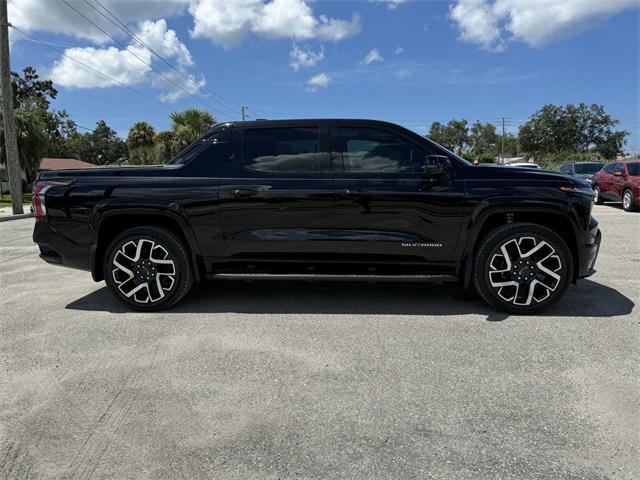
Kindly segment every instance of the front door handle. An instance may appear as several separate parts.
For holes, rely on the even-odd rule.
[[[248,197],[253,196],[257,194],[257,190],[255,189],[243,188],[235,188],[230,191],[231,195],[238,197]]]

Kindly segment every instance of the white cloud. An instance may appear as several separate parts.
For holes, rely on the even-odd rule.
[[[399,46],[399,47],[396,48],[394,52],[395,55],[399,55],[403,53],[404,53],[404,48]]]
[[[535,47],[540,47],[579,32],[596,22],[625,10],[640,6],[640,0],[539,0],[526,2],[521,0],[458,0],[450,9],[450,18],[458,24],[461,40],[477,44],[482,48],[491,51],[503,51],[508,41],[519,40]]]
[[[313,51],[311,48],[303,46],[304,47],[298,47],[295,43],[290,51],[290,65],[296,72],[302,67],[312,67],[324,59],[324,49],[322,46],[318,52]]]
[[[317,22],[313,15],[313,11],[304,1],[298,0],[272,0],[262,6],[253,23],[253,30],[256,34],[264,36],[268,38],[281,38],[290,37],[298,39],[308,39],[314,36],[314,29]]]
[[[409,68],[402,68],[393,73],[399,80],[403,80],[408,78],[410,77],[412,72]]]
[[[359,16],[355,13],[350,21],[322,16],[316,17],[306,0],[235,0],[231,2],[227,0],[191,0],[189,10],[195,22],[190,34],[195,38],[206,38],[225,48],[231,48],[238,45],[250,33],[268,38],[290,38],[301,40],[316,38],[326,40],[338,41],[357,34],[361,29]]]
[[[196,81],[198,87],[173,70],[163,72],[164,78],[156,73],[151,79],[152,70],[150,66],[156,61],[151,52],[136,42],[132,42],[125,50],[112,47],[101,48],[91,47],[78,47],[66,49],[65,56],[55,62],[51,71],[51,78],[56,84],[71,88],[99,88],[123,85],[131,86],[140,84],[151,80],[151,85],[164,91],[160,98],[164,101],[174,101],[186,94],[173,84],[178,84],[187,92],[194,93],[204,84],[204,80]],[[167,28],[166,20],[159,20],[155,22],[145,21],[138,26],[137,36],[161,56],[174,62],[177,68],[186,73],[186,68],[193,64],[189,50],[177,37],[175,31]],[[81,62],[104,75],[81,65],[77,62]]]
[[[387,4],[387,9],[390,10],[396,10],[400,4],[407,2],[406,1],[408,0],[368,0],[372,2],[383,3]]]
[[[361,64],[368,65],[375,62],[380,62],[384,60],[383,56],[380,53],[378,49],[371,49],[365,56],[361,62]]]
[[[160,100],[168,103],[172,103],[186,96],[185,91],[193,95],[197,93],[206,83],[204,78],[197,80],[192,74],[186,74],[191,80],[191,82],[175,71],[172,70],[163,72],[163,76],[155,75],[152,81],[152,86],[159,89],[163,92],[160,96]],[[179,89],[176,85],[180,85]]]
[[[336,42],[357,35],[361,30],[361,19],[359,14],[355,13],[352,16],[351,20],[345,20],[330,18],[323,15],[320,16],[318,24],[316,26],[316,33],[318,38],[324,40],[328,40]]]
[[[326,88],[329,84],[332,78],[325,73],[321,73],[312,77],[308,80],[306,90],[310,92],[317,92],[319,88]]]
[[[74,88],[98,88],[114,86],[119,84],[130,85],[138,84],[144,81],[147,74],[151,69],[125,50],[121,50],[114,47],[102,48],[87,47],[83,48],[78,47],[64,50],[67,57],[63,57],[54,64],[51,74],[53,81],[58,85]],[[71,58],[105,74],[104,76],[81,65]],[[140,56],[148,61],[150,59],[150,55]]]
[[[29,31],[44,31],[70,35],[100,44],[111,40],[77,13],[62,2],[47,0],[9,0],[8,5],[9,21],[21,29]],[[119,18],[123,23],[128,24],[144,20],[164,18],[179,14],[183,11],[189,0],[101,0],[101,4]],[[121,34],[120,30],[96,11],[84,2],[73,1],[69,3],[110,34]],[[100,11],[100,6],[92,2],[95,7]]]
[[[191,55],[187,47],[178,38],[175,31],[167,28],[166,20],[162,19],[155,22],[149,21],[142,22],[139,26],[139,33],[136,35],[152,49],[165,57],[174,58],[180,66],[191,66],[193,63]]]
[[[460,32],[460,38],[464,41],[481,45],[482,49],[500,51],[504,49],[504,42],[501,36],[497,18],[490,5],[483,0],[459,0],[457,4],[451,7],[450,11],[450,15],[453,20],[457,22]]]

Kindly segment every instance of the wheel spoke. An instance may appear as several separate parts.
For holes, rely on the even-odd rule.
[[[528,306],[534,302],[539,303],[547,299],[557,288],[561,281],[562,263],[553,246],[546,241],[530,236],[524,236],[517,239],[513,238],[505,242],[496,250],[489,263],[488,281],[499,297],[506,302],[522,306]]]
[[[160,301],[175,286],[176,269],[175,264],[166,248],[150,239],[140,239],[136,241],[129,241],[118,250],[113,257],[113,263],[112,277],[117,287],[125,297],[130,298],[139,303],[147,303]]]

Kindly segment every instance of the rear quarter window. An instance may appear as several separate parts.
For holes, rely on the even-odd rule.
[[[640,162],[636,163],[628,163],[627,166],[628,174],[631,176],[640,176]]]

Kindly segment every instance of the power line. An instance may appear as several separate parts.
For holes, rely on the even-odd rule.
[[[204,105],[221,114],[224,115],[221,111],[217,110],[217,108],[210,105],[186,90],[181,86],[166,76],[161,72],[155,68],[154,68],[152,64],[146,61],[129,49],[129,47],[123,44],[81,12],[73,6],[66,0],[62,0],[62,2],[96,28],[139,61],[150,68],[168,82],[172,84],[185,94],[190,96]]]
[[[171,112],[171,109],[153,97],[149,96],[130,86],[114,78],[109,75],[98,70],[68,55],[64,52],[41,40],[40,40],[21,29],[9,23],[10,27],[26,36],[36,42],[48,48],[64,57],[73,61],[107,79],[121,86],[125,87],[142,96],[160,105],[165,109]]]
[[[84,126],[80,125],[74,122],[75,127],[78,128],[85,130],[86,130],[91,133],[94,133],[96,129],[97,128],[92,128],[94,129]],[[117,137],[121,140],[125,140],[125,139],[119,136]],[[117,131],[116,134],[117,136]]]
[[[213,100],[218,102],[223,107],[235,112],[237,107],[241,107],[241,104],[237,103],[207,89],[200,85],[192,78],[176,67],[157,52],[145,42],[124,23],[112,12],[98,0],[94,1],[98,5],[114,19],[112,20],[87,0],[83,1],[88,5],[130,37],[139,43],[173,70],[207,94],[212,97],[216,97],[233,106],[226,105],[219,100],[212,98]]]

